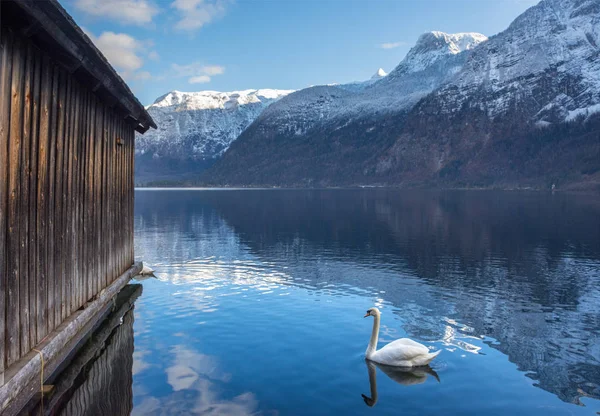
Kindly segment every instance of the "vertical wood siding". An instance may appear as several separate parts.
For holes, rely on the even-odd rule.
[[[69,72],[24,38],[8,29],[2,28],[0,43],[0,340],[0,373],[30,351],[67,318],[111,283],[133,263],[133,165],[134,127],[126,122],[120,112],[106,104],[92,92],[94,86],[80,84]]]

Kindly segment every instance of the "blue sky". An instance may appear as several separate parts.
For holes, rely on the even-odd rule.
[[[268,1],[230,0],[61,0],[62,4],[89,35],[126,80],[143,104],[150,104],[159,96],[172,90],[189,91],[211,90],[224,91],[260,88],[297,89],[317,84],[340,83],[368,79],[380,67],[389,72],[401,61],[421,33],[433,30],[448,32],[478,32],[491,36],[505,29],[515,17],[538,0],[387,0],[383,1],[341,0],[272,0]]]

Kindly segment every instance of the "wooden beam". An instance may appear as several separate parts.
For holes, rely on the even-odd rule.
[[[37,33],[40,30],[41,26],[39,22],[35,21],[27,27],[26,28],[22,30],[22,34],[26,37],[30,37]]]

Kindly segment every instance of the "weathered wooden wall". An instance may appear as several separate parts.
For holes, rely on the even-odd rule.
[[[134,127],[127,123],[116,109],[108,105],[94,94],[94,85],[84,85],[68,71],[18,33],[2,27],[0,42],[0,304],[0,374],[32,349],[73,312],[80,308],[131,266],[133,262],[133,168]]]

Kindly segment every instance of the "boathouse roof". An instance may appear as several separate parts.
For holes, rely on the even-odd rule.
[[[31,39],[38,47],[48,53],[58,62],[66,68],[78,81],[87,86],[102,100],[119,111],[135,125],[136,132],[145,133],[150,127],[157,128],[156,124],[143,106],[134,95],[127,85],[99,50],[57,0],[28,0],[6,1],[2,0],[2,23],[20,32]]]

